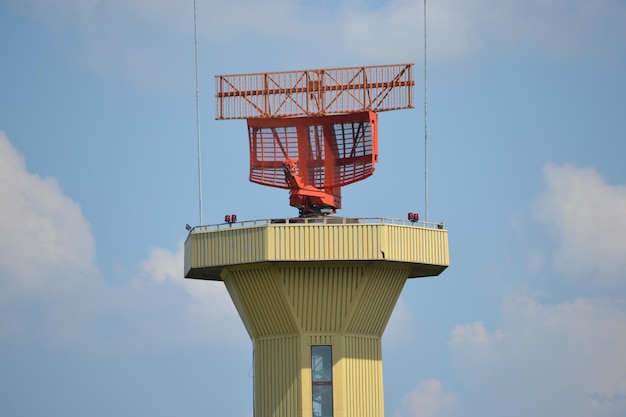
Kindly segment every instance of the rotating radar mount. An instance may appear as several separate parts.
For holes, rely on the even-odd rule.
[[[247,119],[250,151],[250,182],[290,190],[290,205],[298,209],[300,217],[334,214],[341,206],[341,187],[365,179],[373,174],[378,157],[378,137],[377,112],[413,108],[413,64],[339,68],[216,76],[216,120]]]

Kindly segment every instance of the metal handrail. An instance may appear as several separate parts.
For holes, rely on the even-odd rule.
[[[444,224],[440,223],[419,221],[412,221],[405,219],[399,219],[380,217],[361,217],[357,218],[324,216],[326,217],[294,218],[262,219],[228,222],[206,225],[201,225],[193,227],[189,230],[189,234],[194,232],[220,230],[229,229],[234,227],[238,228],[270,225],[277,226],[298,226],[328,224],[388,224],[404,226],[418,227],[432,229],[445,230]]]

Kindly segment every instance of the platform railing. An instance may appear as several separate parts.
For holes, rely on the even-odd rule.
[[[205,225],[201,225],[190,228],[189,233],[206,231],[221,230],[232,228],[252,227],[256,226],[273,225],[287,226],[291,225],[295,226],[327,224],[388,224],[432,229],[445,230],[444,223],[417,221],[413,221],[406,219],[400,219],[381,217],[339,217],[325,216],[323,217],[295,218],[283,218],[246,220]]]

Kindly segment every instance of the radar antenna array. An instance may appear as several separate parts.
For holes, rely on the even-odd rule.
[[[290,189],[290,205],[299,209],[300,216],[322,215],[334,213],[341,207],[341,187],[364,179],[373,174],[378,157],[378,131],[377,112],[413,108],[413,64],[323,69],[216,76],[216,120],[247,119],[250,150],[250,181],[263,185]]]

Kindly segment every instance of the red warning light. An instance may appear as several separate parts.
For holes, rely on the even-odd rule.
[[[231,217],[231,222],[236,222],[237,220],[237,216],[236,214],[232,214]]]
[[[231,221],[231,216],[229,215],[225,215],[225,220],[223,220],[227,223],[230,223]]]
[[[412,222],[416,222],[419,221],[419,214],[417,213],[409,212],[408,215],[408,220]]]

